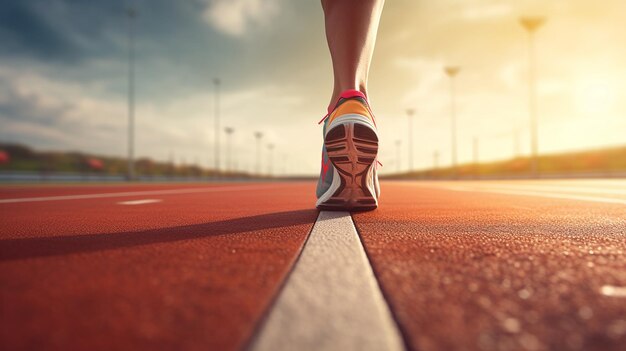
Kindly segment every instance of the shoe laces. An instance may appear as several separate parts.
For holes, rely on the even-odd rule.
[[[374,115],[369,105],[369,102],[366,95],[358,90],[351,89],[343,92],[340,95],[337,99],[334,104],[329,105],[327,113],[318,123],[319,124],[323,123],[332,113],[338,106],[341,101],[357,97],[361,98],[365,101],[365,105],[370,115],[375,126],[377,127]]]
[[[369,102],[366,95],[360,91],[351,89],[352,90],[347,90],[341,93],[337,99],[335,103],[330,105],[327,112],[318,123],[318,125],[324,122],[332,113],[337,107],[342,100],[358,97],[362,98],[365,102],[365,105],[372,118],[373,124],[377,127],[374,115],[369,105]],[[376,157],[376,168],[382,168],[383,164]]]

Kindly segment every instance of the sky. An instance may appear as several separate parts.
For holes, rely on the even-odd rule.
[[[273,144],[272,172],[309,175],[319,172],[322,131],[317,123],[324,114],[333,88],[330,58],[325,40],[322,8],[317,0],[138,0],[134,1],[36,0],[5,0],[0,8],[0,141],[17,142],[47,150],[77,150],[112,156],[125,156],[127,148],[128,20],[124,10],[132,5],[140,15],[134,20],[136,60],[136,156],[211,166],[214,162],[215,77],[220,79],[220,125],[232,127],[230,168],[255,171],[256,131],[262,132],[262,168],[269,171],[269,144]],[[619,0],[508,0],[387,0],[383,13],[369,79],[369,94],[381,137],[380,159],[385,173],[408,169],[408,107],[416,110],[413,120],[413,165],[417,170],[433,166],[433,153],[439,153],[439,166],[450,165],[450,83],[442,68],[448,64],[462,67],[456,79],[459,163],[473,161],[473,141],[477,139],[480,162],[529,154],[528,61],[527,34],[517,21],[520,16],[545,16],[547,21],[535,34],[540,154],[626,145],[626,27],[623,23],[626,2]],[[221,166],[226,167],[226,136],[221,132]]]

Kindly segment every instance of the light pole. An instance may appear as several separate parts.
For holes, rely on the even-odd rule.
[[[134,179],[135,175],[134,162],[134,123],[135,125],[134,116],[134,64],[134,21],[138,14],[134,8],[126,8],[126,14],[128,18],[129,32],[129,53],[128,60],[129,58],[128,73],[128,147],[128,164],[127,177],[129,181]]]
[[[213,81],[215,88],[215,109],[214,113],[215,133],[214,158],[214,166],[216,173],[219,173],[220,163],[220,153],[219,149],[220,145],[220,128],[219,111],[220,113],[219,106],[219,90],[221,82],[220,78],[214,78]]]
[[[400,173],[401,169],[401,140],[396,140],[396,152],[397,172]]]
[[[460,71],[460,67],[456,66],[445,66],[444,70],[446,74],[450,79],[450,87],[451,109],[451,156],[452,168],[453,176],[456,176],[457,160],[457,140],[456,131],[456,97],[455,78]]]
[[[537,108],[536,85],[536,65],[535,58],[534,35],[538,28],[542,26],[545,22],[545,18],[541,17],[521,17],[519,20],[520,23],[528,33],[528,77],[529,110],[530,124],[531,146],[531,172],[533,176],[538,176],[539,172],[538,165],[538,123]]]
[[[473,140],[473,160],[474,176],[477,177],[478,175],[479,152],[479,141],[478,137],[474,137]]]
[[[412,122],[415,111],[414,109],[407,109],[408,123],[408,161],[409,172],[413,170],[413,126],[412,128],[413,123]]]
[[[271,178],[273,171],[273,156],[274,144],[269,144],[267,145],[268,149],[268,174]]]
[[[433,154],[433,167],[432,178],[435,178],[438,170],[439,160],[439,153],[438,151],[434,151]]]
[[[514,141],[514,158],[518,158],[520,155],[520,130],[521,129],[517,128],[513,131]]]
[[[234,128],[232,127],[225,127],[224,130],[227,136],[226,155],[226,171],[228,172],[232,172],[233,170],[232,160],[231,155],[231,141],[232,135],[234,132]]]
[[[282,163],[283,167],[282,171],[283,177],[286,177],[288,173],[288,156],[287,154],[283,154],[282,157]]]
[[[257,161],[256,159],[256,171],[257,175],[261,175],[261,140],[263,136],[263,133],[257,131],[257,132],[253,133],[256,139],[257,156],[256,154]]]
[[[473,140],[473,162],[476,166],[478,164],[479,156],[479,141],[478,137],[474,137]]]

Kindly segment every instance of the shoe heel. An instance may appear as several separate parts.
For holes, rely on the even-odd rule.
[[[377,200],[372,182],[368,181],[371,176],[372,167],[375,167],[376,158],[378,151],[378,138],[375,131],[367,124],[356,121],[341,122],[334,126],[326,133],[325,140],[326,151],[330,160],[340,176],[341,184],[332,196],[322,204],[321,208],[353,210],[365,210],[377,208]]]

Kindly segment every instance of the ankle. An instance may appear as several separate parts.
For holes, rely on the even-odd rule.
[[[365,95],[367,98],[367,89],[364,83],[359,85],[355,85],[349,86],[348,85],[342,86],[337,86],[336,84],[328,107],[329,113],[332,108],[334,108],[336,103],[337,103],[339,98],[343,92],[350,90],[354,90],[359,91]]]

